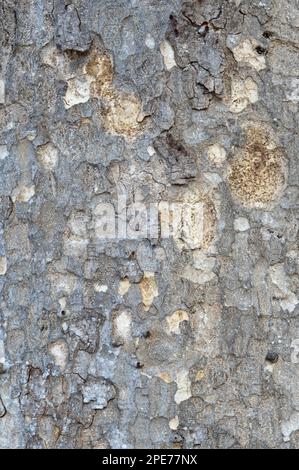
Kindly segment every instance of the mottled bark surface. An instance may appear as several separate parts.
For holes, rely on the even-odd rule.
[[[299,373],[298,204],[299,0],[2,0],[0,6],[1,64],[0,91],[0,448],[297,448],[299,441]],[[155,204],[162,202],[203,206],[203,228],[193,218],[194,243],[190,244],[183,231],[170,237],[160,235],[165,213],[160,209],[157,224],[150,220],[150,233],[143,234],[144,220],[132,221],[132,203]],[[100,237],[103,204],[113,204],[118,220],[131,219],[131,236]],[[119,203],[122,194],[127,196],[127,215]]]

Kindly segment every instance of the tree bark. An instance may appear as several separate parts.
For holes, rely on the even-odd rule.
[[[1,1],[0,145],[0,448],[299,448],[299,374],[298,191],[299,11],[298,0],[72,0],[5,0]]]

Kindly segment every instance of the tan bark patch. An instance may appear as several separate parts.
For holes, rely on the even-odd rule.
[[[145,272],[143,278],[140,283],[139,285],[142,297],[143,304],[146,311],[148,311],[153,302],[154,298],[158,296],[158,288],[156,282],[154,273]]]
[[[286,179],[285,168],[282,153],[275,145],[275,143],[271,142],[269,134],[262,128],[251,127],[247,131],[247,138],[244,151],[232,161],[229,170],[228,180],[231,192],[245,205],[260,205],[266,204],[276,199],[283,189]]]

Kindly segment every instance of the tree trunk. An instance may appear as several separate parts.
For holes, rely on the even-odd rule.
[[[1,0],[0,147],[0,279],[1,299],[0,322],[0,448],[299,448],[299,373],[298,196],[299,6],[297,0],[72,0]]]

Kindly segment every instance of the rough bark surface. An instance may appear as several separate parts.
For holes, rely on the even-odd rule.
[[[1,28],[0,97],[0,448],[299,448],[299,370],[298,202],[299,0],[1,0],[0,7]],[[190,245],[184,236],[161,237],[162,211],[151,235],[100,239],[101,204],[113,204],[119,220],[123,214],[118,202],[125,193],[129,206],[137,202],[147,205],[163,201],[203,205],[203,242]],[[131,229],[142,231],[142,220]]]

